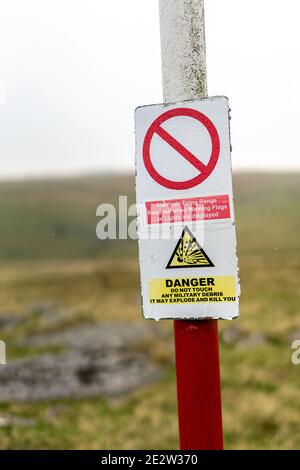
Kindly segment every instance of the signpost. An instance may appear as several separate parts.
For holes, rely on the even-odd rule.
[[[140,107],[136,111],[136,185],[138,216],[139,249],[143,315],[149,319],[174,319],[180,442],[181,449],[223,449],[217,319],[232,319],[238,316],[239,306],[239,287],[232,187],[228,100],[224,97],[207,98],[206,83],[204,20],[203,0],[160,0],[160,10],[163,78],[165,104]]]

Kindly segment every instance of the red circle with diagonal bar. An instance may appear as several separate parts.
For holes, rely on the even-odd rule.
[[[188,108],[177,108],[168,111],[162,114],[156,119],[152,123],[147,132],[144,140],[143,149],[143,158],[146,169],[152,178],[159,184],[167,188],[175,190],[181,190],[193,188],[203,182],[213,172],[218,160],[220,152],[220,141],[218,131],[210,119],[202,113],[194,109]],[[210,158],[207,166],[197,157],[192,153],[168,132],[161,127],[164,122],[178,116],[184,116],[193,118],[200,122],[206,129],[211,137],[212,147]],[[199,175],[191,179],[184,181],[176,181],[170,180],[162,176],[155,168],[151,160],[150,148],[153,137],[156,134],[166,142],[193,166],[199,171]]]

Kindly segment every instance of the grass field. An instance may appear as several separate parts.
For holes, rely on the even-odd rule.
[[[300,295],[299,283],[300,263],[299,215],[300,175],[238,174],[234,179],[242,296],[240,318],[232,322],[220,322],[223,406],[225,445],[227,449],[296,449],[300,447],[299,398],[300,368],[291,363],[291,336],[299,331]],[[97,205],[103,202],[116,202],[119,194],[127,194],[133,202],[133,177],[124,175],[47,181],[34,181],[0,184],[0,306],[0,314],[27,312],[32,321],[0,335],[0,339],[7,340],[8,362],[18,357],[39,354],[39,350],[16,347],[16,338],[46,330],[34,318],[33,305],[45,300],[56,301],[63,311],[73,311],[72,317],[66,315],[65,326],[92,319],[98,322],[143,322],[140,310],[137,256],[135,243],[130,241],[100,242],[95,235]],[[0,428],[0,447],[7,449],[25,448],[106,449],[170,449],[178,447],[178,440],[174,366],[171,322],[162,322],[167,332],[166,337],[141,343],[138,347],[149,352],[153,361],[164,367],[165,375],[160,381],[119,400],[90,399],[30,404],[0,404],[0,417],[5,415],[34,419],[31,426],[8,425]],[[225,329],[234,325],[246,335],[260,335],[264,341],[233,344],[226,342],[223,335]]]

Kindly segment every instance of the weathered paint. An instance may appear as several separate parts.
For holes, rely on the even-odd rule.
[[[206,52],[205,41],[204,10],[204,0],[160,0],[160,22],[162,63],[163,85],[164,101],[171,102],[207,97],[206,63],[205,56]]]

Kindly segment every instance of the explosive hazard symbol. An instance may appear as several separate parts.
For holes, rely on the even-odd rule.
[[[199,244],[187,226],[185,226],[181,236],[165,269],[180,268],[203,267],[214,267],[214,265],[208,256],[203,249]]]

